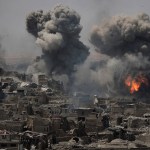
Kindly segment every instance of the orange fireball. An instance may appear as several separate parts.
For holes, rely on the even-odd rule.
[[[139,90],[141,86],[141,84],[143,84],[148,85],[148,81],[146,77],[140,74],[135,77],[134,78],[130,75],[126,78],[125,83],[126,86],[129,87],[130,93],[133,94],[135,92],[139,91]]]

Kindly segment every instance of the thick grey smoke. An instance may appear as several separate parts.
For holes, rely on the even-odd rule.
[[[111,20],[102,25],[94,27],[91,34],[91,43],[95,45],[98,49],[96,49],[100,52],[110,56],[122,56],[126,53],[136,53],[140,52],[144,55],[150,55],[150,20],[149,15],[145,14],[141,14],[139,15],[134,17],[120,16],[116,16],[111,19]]]
[[[133,77],[137,75],[137,73],[142,72],[146,73],[149,68],[150,70],[150,63],[149,58],[144,56],[140,53],[136,54],[138,55],[130,54],[126,54],[122,57],[117,58],[115,57],[112,58],[103,56],[99,58],[99,61],[92,60],[88,58],[84,65],[80,66],[79,67],[77,72],[76,75],[75,89],[93,94],[97,94],[104,97],[116,95],[121,94],[127,94],[128,91],[125,90],[125,86],[124,82],[126,78],[129,74],[133,76]]]
[[[134,78],[139,72],[144,73],[150,72],[150,20],[148,14],[141,14],[134,17],[120,16],[116,16],[109,20],[103,24],[93,27],[91,35],[90,40],[92,44],[96,47],[96,51],[101,54],[99,60],[95,61],[90,59],[86,61],[84,65],[78,68],[79,70],[76,75],[77,79],[76,85],[81,91],[80,87],[86,91],[90,92],[104,96],[108,96],[122,94],[124,94],[128,91],[125,91],[125,86],[124,82],[126,78],[130,73]]]
[[[62,75],[60,74],[65,74],[70,75],[75,71],[76,65],[82,64],[85,60],[89,54],[89,49],[79,40],[80,36],[79,35],[82,29],[82,27],[80,24],[80,17],[78,13],[68,7],[66,7],[62,5],[57,5],[53,10],[46,13],[42,11],[33,12],[29,14],[26,21],[27,31],[33,35],[36,39],[36,43],[42,48],[42,53],[43,53],[39,60],[34,62],[33,65],[28,68],[28,72],[32,73],[35,72],[41,72],[46,70],[48,74],[53,74],[51,73]]]

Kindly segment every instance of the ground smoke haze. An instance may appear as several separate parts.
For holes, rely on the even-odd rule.
[[[0,35],[0,68],[5,68],[6,66],[5,60],[4,55],[5,57],[5,51],[3,47],[2,46],[2,37]]]

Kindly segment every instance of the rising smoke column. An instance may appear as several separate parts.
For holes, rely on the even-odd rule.
[[[49,74],[53,74],[51,73],[62,75],[60,74],[65,74],[69,76],[75,71],[75,66],[83,63],[89,54],[89,49],[79,40],[80,36],[79,35],[82,29],[82,27],[80,24],[80,17],[78,13],[68,7],[66,7],[62,5],[57,5],[53,10],[46,13],[42,11],[33,12],[29,14],[26,20],[27,31],[33,35],[36,39],[36,43],[42,48],[42,55],[38,61],[36,60],[33,64],[33,65],[29,67],[28,71],[31,72],[39,72],[43,70],[43,67]]]
[[[100,90],[106,89],[104,92],[111,94],[118,94],[124,92],[124,81],[129,73],[134,79],[139,72],[144,74],[150,72],[150,20],[149,15],[145,14],[141,14],[137,16],[115,16],[106,22],[98,26],[94,26],[92,30],[90,38],[90,42],[96,47],[96,51],[107,56],[107,59],[101,61],[97,61],[91,69],[89,76],[97,85],[94,87]],[[85,81],[82,80],[83,84]],[[100,59],[102,59],[102,54]],[[90,63],[89,67],[92,65]]]

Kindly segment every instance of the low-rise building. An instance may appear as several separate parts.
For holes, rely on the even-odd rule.
[[[15,133],[4,130],[0,130],[0,148],[6,149],[5,148],[11,149],[16,148],[17,150],[19,143],[19,136],[16,134]]]

